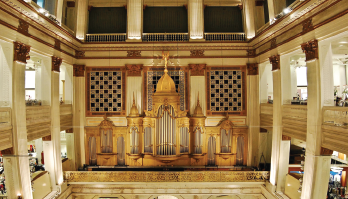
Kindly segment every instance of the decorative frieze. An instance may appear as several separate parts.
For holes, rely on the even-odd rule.
[[[312,21],[312,18],[308,18],[306,19],[302,22],[303,30],[302,28],[302,33],[304,34],[314,29]]]
[[[62,62],[62,58],[56,57],[57,56],[52,56],[52,71],[59,72],[60,72],[60,66]]]
[[[75,56],[76,58],[80,58],[85,57],[85,51],[81,51],[75,50]]]
[[[191,53],[190,56],[195,57],[203,57],[204,55],[204,50],[191,50],[190,53]]]
[[[73,65],[73,76],[76,77],[84,77],[85,75],[85,65]]]
[[[320,155],[325,156],[331,156],[333,154],[333,150],[322,147],[321,148]]]
[[[251,56],[252,57],[256,56],[256,50],[254,49],[249,49],[251,50],[247,50],[247,56]]]
[[[311,60],[320,58],[318,56],[318,40],[312,40],[303,44],[301,44],[301,47],[306,56],[306,61],[310,61]]]
[[[141,55],[141,51],[133,50],[129,51],[127,51],[127,57],[140,57]]]
[[[190,75],[193,76],[204,76],[204,73],[206,68],[206,64],[189,64],[189,68],[191,72]]]
[[[90,172],[68,171],[64,171],[64,178],[69,182],[112,182],[265,182],[269,177],[269,171],[200,171],[178,172],[130,172],[132,171],[120,172],[115,171],[109,172]]]
[[[14,42],[14,61],[16,61],[21,62],[26,64],[27,62],[25,61],[30,59],[29,53],[30,51],[30,46],[19,42]]]
[[[43,137],[42,136],[42,141],[51,141],[52,139],[51,140],[51,135]]]
[[[29,25],[27,22],[21,19],[19,19],[19,25],[17,30],[20,34],[21,33],[25,35],[26,35],[30,34],[28,33]]]
[[[280,55],[274,55],[270,57],[269,58],[270,62],[272,65],[272,71],[275,71],[280,69]]]
[[[143,70],[143,65],[141,64],[132,65],[130,64],[126,64],[127,74],[127,76],[141,76],[142,68]]]
[[[249,75],[258,75],[258,64],[256,63],[250,63],[252,64],[247,64],[248,74]]]
[[[271,49],[275,48],[277,46],[276,39],[277,38],[273,38],[272,40],[271,38]]]
[[[54,47],[55,49],[60,51],[61,49],[61,44],[60,40],[56,39],[55,38],[55,42]]]

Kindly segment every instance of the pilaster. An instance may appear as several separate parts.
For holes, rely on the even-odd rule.
[[[258,64],[256,63],[254,64],[247,64],[248,74],[247,81],[248,79],[248,109],[247,107],[248,115],[248,126],[249,142],[248,146],[249,148],[247,165],[250,166],[258,166],[259,156],[258,157],[259,143],[260,121],[260,109],[259,86]]]
[[[66,139],[67,155],[68,158],[70,162],[70,168],[73,172],[74,171],[76,170],[75,165],[75,147],[74,138],[73,129],[70,129],[66,130],[66,135],[65,133]]]
[[[87,32],[87,28],[88,24],[87,25],[88,19],[88,0],[76,0],[77,5],[76,8],[76,37],[81,40],[84,40]]]
[[[279,168],[280,148],[281,141],[282,135],[282,103],[281,82],[280,57],[279,55],[275,55],[269,58],[272,65],[273,77],[273,122],[272,145],[271,165],[270,178],[270,183],[273,185],[277,185],[278,173]]]
[[[285,186],[286,176],[288,173],[289,166],[290,150],[291,138],[286,136],[282,136],[282,139],[280,145],[280,151],[279,166],[278,173],[277,186],[276,191],[284,193],[285,191]]]
[[[143,11],[143,1],[141,0],[127,0],[127,41],[131,41],[138,42],[142,40],[142,31]]]
[[[203,0],[189,0],[188,3],[188,17],[189,31],[190,41],[204,41],[204,9]]]
[[[14,59],[12,77],[12,114],[13,136],[13,153],[14,157],[9,158],[5,158],[5,165],[13,165],[5,167],[11,171],[13,178],[6,176],[6,184],[10,184],[12,191],[8,192],[10,198],[16,198],[17,194],[21,194],[24,199],[33,199],[32,194],[30,174],[29,165],[28,153],[27,148],[27,139],[26,118],[25,93],[25,73],[26,61],[30,58],[29,56],[30,46],[18,42],[14,42]]]
[[[255,11],[254,13],[255,7],[255,0],[245,0],[243,6],[243,11],[244,25],[244,29],[247,39],[251,39],[251,38],[255,37],[256,32],[255,25]]]
[[[85,66],[83,65],[73,65],[73,121],[73,127],[75,146],[75,158],[76,162],[75,164],[75,168],[79,168],[83,166],[83,164],[85,164],[84,132],[85,120]]]

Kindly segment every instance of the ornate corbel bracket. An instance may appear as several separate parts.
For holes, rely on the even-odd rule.
[[[270,57],[269,58],[270,62],[272,65],[272,71],[275,71],[280,69],[280,55],[274,55]]]
[[[75,50],[75,57],[77,58],[81,58],[85,57],[85,51],[81,51]]]
[[[247,64],[248,74],[249,75],[258,75],[258,64],[257,63],[253,63],[251,64]]]
[[[60,66],[62,62],[62,58],[56,57],[57,56],[52,56],[52,71],[56,72],[60,72]]]
[[[76,77],[84,77],[85,71],[85,65],[73,65],[73,76]]]
[[[206,68],[206,64],[189,64],[189,68],[191,72],[190,75],[193,76],[204,76],[204,73]]]
[[[27,45],[19,42],[14,42],[14,61],[16,61],[21,62],[26,64],[27,62],[25,61],[30,59],[29,53],[30,51],[30,46]]]
[[[306,56],[306,61],[309,61],[320,58],[318,56],[318,40],[312,40],[303,44],[301,44],[301,47]]]
[[[132,65],[130,64],[126,64],[127,74],[127,76],[141,76],[142,68],[143,70],[143,65],[141,64]]]

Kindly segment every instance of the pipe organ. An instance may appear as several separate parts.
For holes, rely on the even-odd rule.
[[[152,96],[152,109],[144,111],[145,115],[140,117],[133,95],[133,104],[127,119],[127,127],[116,127],[105,115],[103,121],[96,127],[85,127],[85,133],[86,161],[87,165],[111,166],[115,165],[124,166],[162,166],[166,165],[187,166],[223,166],[246,165],[248,145],[248,130],[246,126],[236,126],[228,118],[228,116],[220,121],[217,126],[205,126],[206,122],[206,118],[203,113],[199,99],[193,114],[189,117],[186,111],[180,109],[180,95],[177,93],[173,79],[168,75],[167,64],[167,57],[164,57],[165,61],[165,66],[164,74],[158,82],[156,87],[156,91]]]

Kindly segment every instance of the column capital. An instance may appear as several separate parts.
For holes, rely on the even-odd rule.
[[[85,57],[85,51],[81,51],[75,50],[75,56],[76,58],[80,58]]]
[[[274,55],[270,57],[269,58],[270,62],[272,65],[272,71],[280,70],[280,55]]]
[[[282,135],[282,140],[284,141],[291,140],[291,137],[284,135]]]
[[[13,147],[9,148],[8,148],[1,151],[1,154],[4,155],[13,155],[14,153]]]
[[[62,58],[56,57],[57,56],[52,56],[52,71],[56,72],[60,72],[60,66],[62,62]]]
[[[247,52],[247,56],[251,56],[252,57],[256,56],[256,49],[248,49]]]
[[[66,133],[73,133],[73,129],[72,128],[70,129],[65,130]]]
[[[127,76],[141,76],[141,73],[143,68],[143,64],[126,64]]]
[[[73,65],[73,76],[76,77],[84,77],[85,71],[85,65]]]
[[[26,64],[27,62],[25,61],[30,59],[29,53],[30,51],[30,46],[22,43],[20,42],[15,41],[14,44],[14,61],[16,61],[21,62]]]
[[[333,150],[322,147],[321,148],[320,155],[325,156],[331,156],[333,154]]]
[[[190,72],[190,76],[204,76],[204,72],[206,68],[206,64],[189,64],[189,68],[191,73]]]
[[[51,141],[52,140],[51,135],[43,137],[42,136],[42,140],[45,141]]]
[[[247,63],[248,75],[256,75],[260,74],[258,72],[258,63],[249,63],[248,65]]]
[[[309,60],[317,59],[319,58],[318,53],[318,40],[312,40],[310,41],[309,41],[305,43],[301,44],[301,47],[306,56],[306,61],[311,61]]]

